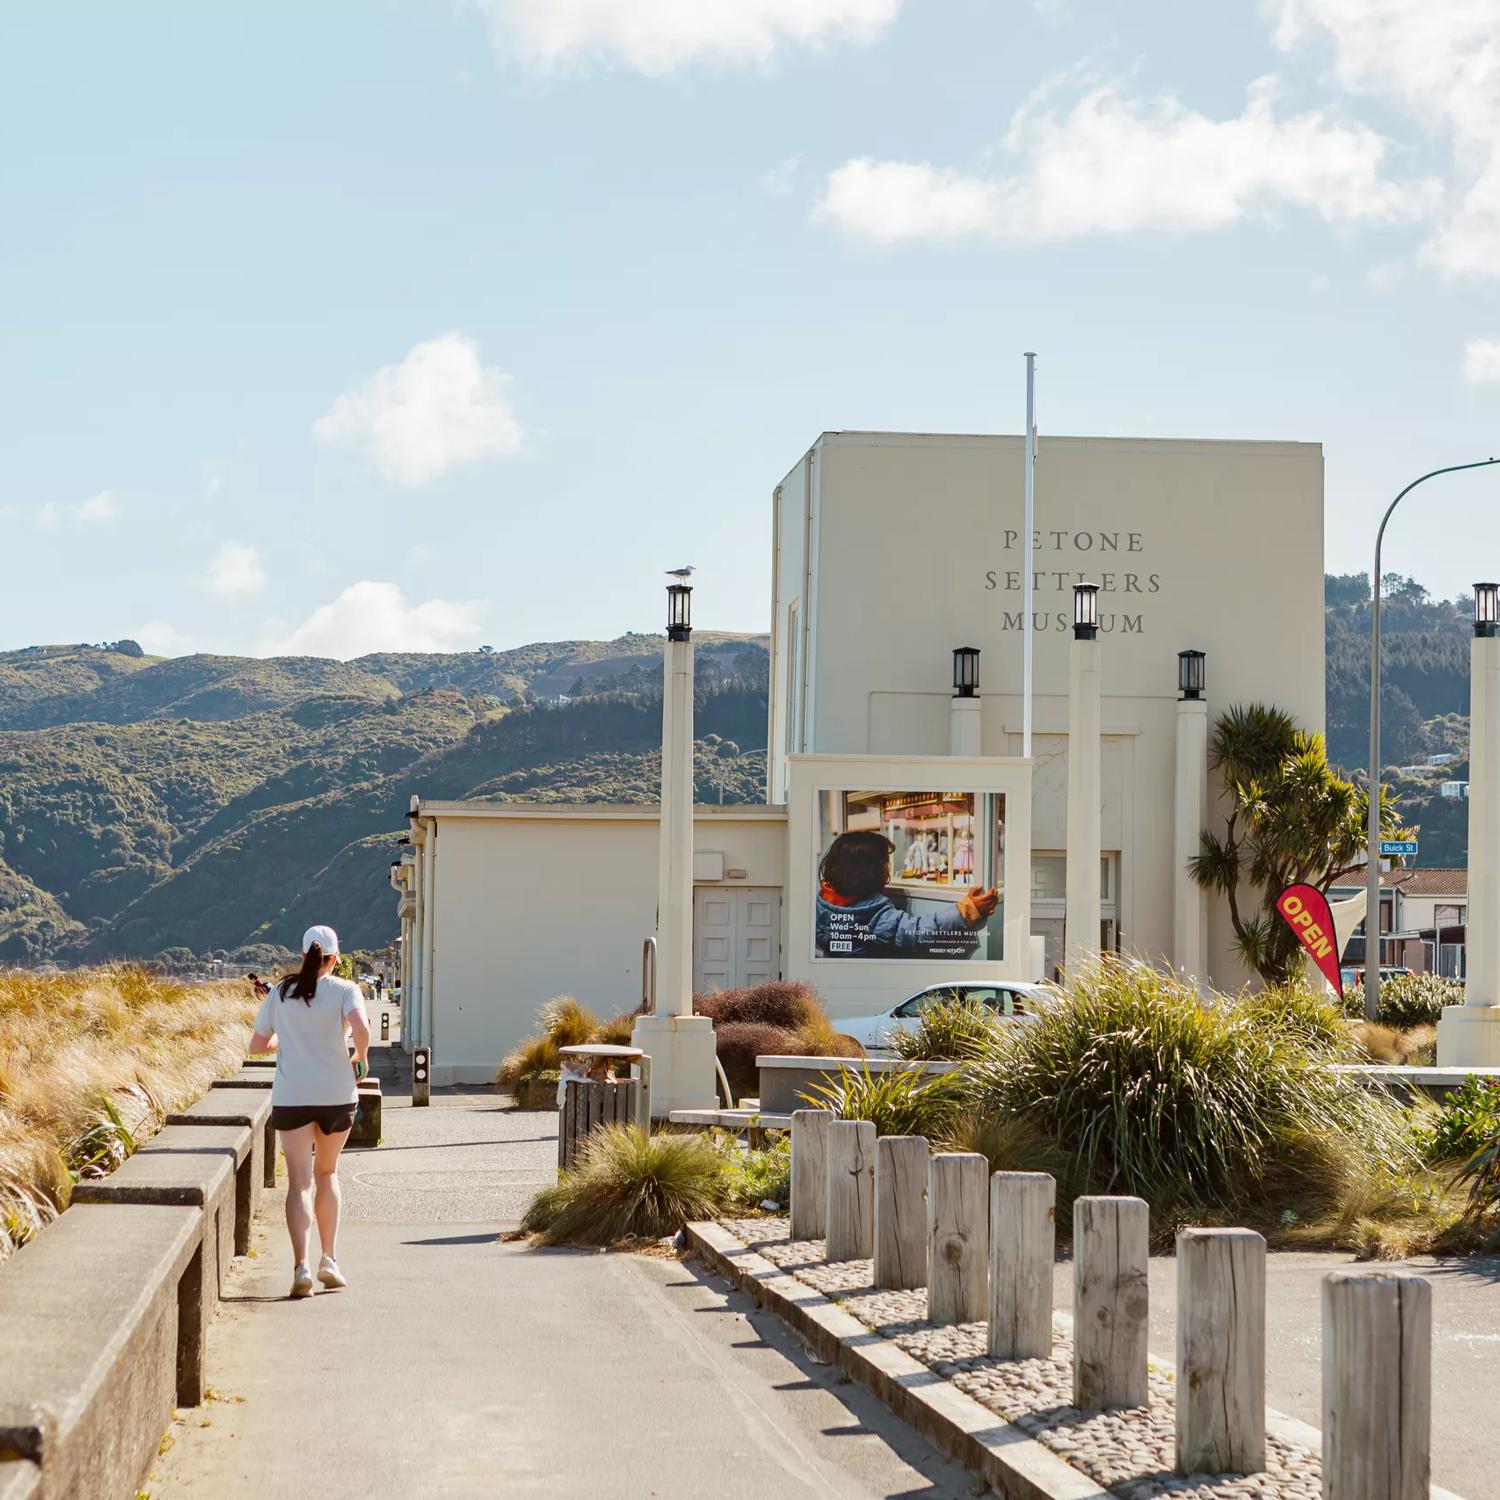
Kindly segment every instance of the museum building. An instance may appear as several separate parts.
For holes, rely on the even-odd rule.
[[[939,980],[1052,977],[1075,951],[1120,951],[1171,965],[1224,989],[1244,983],[1225,907],[1197,890],[1185,870],[1216,796],[1206,749],[1213,717],[1232,704],[1275,703],[1312,731],[1324,728],[1323,463],[1319,444],[1055,437],[1038,444],[1032,548],[1033,689],[1028,757],[1023,686],[1025,535],[1022,437],[840,432],[823,434],[774,489],[772,635],[766,804],[697,806],[693,814],[691,962],[696,991],[789,977],[814,983],[834,1016],[867,1013]],[[569,993],[601,1015],[637,1006],[649,981],[644,942],[658,927],[658,807],[425,801],[417,790],[409,815],[411,844],[392,868],[401,924],[407,1046],[430,1045],[434,1083],[486,1081],[550,996]],[[711,608],[711,578],[697,592]]]

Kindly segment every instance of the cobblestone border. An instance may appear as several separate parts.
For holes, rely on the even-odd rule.
[[[1180,1495],[1186,1500],[1297,1500],[1319,1496],[1321,1435],[1314,1427],[1267,1409],[1269,1472],[1252,1476],[1178,1476],[1172,1472],[1172,1366],[1151,1361],[1152,1408],[1139,1411],[1086,1414],[1071,1410],[1070,1318],[1054,1313],[1057,1351],[1053,1361],[998,1362],[985,1355],[983,1323],[938,1328],[925,1322],[925,1292],[880,1292],[871,1287],[869,1262],[826,1263],[820,1241],[792,1242],[784,1219],[689,1225],[689,1238],[730,1278],[797,1328],[821,1354],[868,1388],[952,1457],[980,1473],[1000,1495],[1141,1500]],[[1433,1486],[1431,1500],[1459,1500],[1451,1493]]]

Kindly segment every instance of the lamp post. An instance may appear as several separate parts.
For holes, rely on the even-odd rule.
[[[1199,852],[1207,807],[1207,767],[1208,721],[1205,693],[1205,652],[1191,649],[1178,652],[1178,688],[1174,808],[1173,927],[1173,965],[1180,974],[1196,979],[1206,978],[1206,896],[1190,874],[1190,861]]]
[[[1098,954],[1100,941],[1101,786],[1100,687],[1097,584],[1081,583],[1074,588],[1074,620],[1070,656],[1065,953],[1068,986],[1074,985],[1083,967]]]
[[[1379,701],[1380,665],[1380,599],[1383,534],[1394,511],[1406,495],[1432,477],[1499,464],[1500,459],[1493,458],[1440,468],[1424,474],[1401,490],[1387,507],[1377,532],[1372,579],[1372,629],[1370,695],[1370,736],[1367,777],[1368,814],[1367,819],[1367,897],[1365,921],[1365,1018],[1373,1022],[1378,1016],[1380,977],[1380,948],[1379,860],[1381,791],[1379,744],[1380,724]]]
[[[668,587],[662,713],[662,743],[656,944],[656,1002],[653,1014],[636,1017],[631,1040],[651,1058],[650,1114],[658,1119],[679,1108],[711,1108],[715,1102],[714,1037],[712,1020],[692,1014],[694,802],[694,661],[691,614],[692,587],[679,580]]]
[[[1471,643],[1470,768],[1468,819],[1469,878],[1466,935],[1466,979],[1464,1004],[1445,1007],[1438,1026],[1437,1064],[1452,1067],[1494,1066],[1500,1059],[1500,584],[1475,583],[1474,636]]]
[[[979,756],[982,752],[982,717],[981,702],[978,696],[978,668],[979,648],[960,647],[953,650],[953,693],[950,709],[950,753],[955,756]]]

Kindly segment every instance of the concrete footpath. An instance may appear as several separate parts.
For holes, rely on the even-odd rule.
[[[344,1155],[340,1258],[351,1288],[292,1303],[281,1190],[267,1195],[251,1258],[237,1263],[227,1302],[210,1331],[207,1368],[216,1399],[182,1415],[143,1490],[152,1500],[311,1497],[328,1500],[491,1495],[715,1497],[953,1500],[972,1494],[971,1479],[865,1394],[813,1360],[786,1327],[689,1265],[652,1257],[529,1249],[497,1241],[554,1171],[556,1116],[518,1113],[490,1092],[435,1094],[431,1108],[414,1111],[393,1079],[387,1078],[382,1147]]]

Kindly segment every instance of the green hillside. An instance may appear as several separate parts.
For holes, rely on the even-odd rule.
[[[651,801],[657,795],[661,637],[628,635],[617,641],[566,643],[448,655],[376,655],[349,664],[308,658],[146,657],[134,645],[42,647],[0,655],[0,961],[231,950],[258,944],[293,945],[311,910],[339,926],[350,946],[381,946],[392,936],[394,906],[386,876],[409,796]],[[763,788],[766,654],[760,639],[704,632],[698,639],[703,798],[758,798]]]

